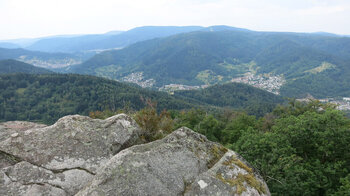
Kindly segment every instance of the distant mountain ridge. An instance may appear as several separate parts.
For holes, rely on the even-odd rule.
[[[143,27],[138,27],[125,32],[123,31],[112,31],[104,34],[78,35],[61,35],[29,39],[19,39],[3,41],[0,41],[0,59],[16,59],[36,66],[54,69],[63,67],[74,64],[78,64],[97,53],[107,50],[122,48],[134,43],[141,41],[183,33],[201,30],[208,31],[230,29],[238,29],[238,28],[223,26],[216,26],[207,28],[196,26],[187,26],[183,27],[173,26],[145,26]]]
[[[113,31],[102,34],[73,35],[61,35],[29,39],[24,39],[1,41],[0,46],[3,43],[4,48],[24,48],[30,50],[45,52],[51,52],[58,53],[56,52],[71,53],[80,52],[90,50],[103,50],[117,48],[121,48],[137,42],[156,38],[165,37],[177,34],[202,30],[203,31],[216,31],[231,30],[250,31],[245,29],[226,26],[222,25],[217,26],[206,27],[196,26],[147,26],[137,27],[127,31]]]
[[[42,39],[27,47],[25,49],[47,52],[69,52],[67,53],[79,52],[89,50],[97,50],[106,49],[121,48],[139,41],[142,41],[160,37],[164,37],[180,33],[184,33],[199,30],[203,28],[198,26],[187,26],[183,27],[169,26],[146,26],[142,27],[138,27],[124,32],[109,32],[105,34],[87,35],[80,36],[74,37],[57,37]]]
[[[350,96],[350,82],[346,81],[350,73],[350,39],[342,36],[329,36],[306,33],[293,33],[259,32],[226,27],[222,27],[216,31],[209,28],[203,30],[179,34],[163,38],[159,38],[136,43],[120,50],[102,52],[93,57],[80,65],[70,67],[68,72],[96,75],[121,80],[133,73],[141,73],[145,80],[152,79],[156,81],[154,85],[158,87],[169,84],[178,84],[193,85],[212,84],[229,82],[233,79],[251,73],[285,78],[286,82],[281,88],[281,93],[286,96],[301,97],[308,93],[316,97],[339,96]]]
[[[70,73],[89,74],[124,81],[133,82],[150,87],[159,88],[165,85],[187,85],[191,86],[210,85],[235,81],[242,82],[287,96],[300,97],[310,94],[318,98],[341,96],[350,96],[350,85],[347,79],[350,75],[350,37],[321,32],[311,33],[269,32],[261,32],[221,25],[208,27],[192,26],[183,27],[165,26],[148,26],[135,28],[125,32],[116,31],[98,35],[56,36],[37,40],[27,48],[34,50],[41,50],[54,52],[63,51],[68,53],[56,53],[52,54],[28,51],[21,49],[12,49],[9,53],[0,48],[0,59],[16,59],[37,66],[55,68],[55,70]],[[88,57],[97,53],[97,55],[85,61]]]

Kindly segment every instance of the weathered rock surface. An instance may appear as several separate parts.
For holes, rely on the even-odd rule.
[[[128,116],[121,114],[109,118],[105,120],[98,120],[87,117],[77,115],[67,116],[60,119],[52,126],[46,126],[37,124],[22,122],[9,122],[0,124],[0,168],[2,173],[1,182],[6,181],[0,185],[2,191],[7,191],[9,193],[0,195],[22,195],[26,193],[36,193],[43,191],[43,196],[47,193],[54,195],[61,195],[62,190],[69,195],[73,195],[85,185],[94,175],[97,169],[106,162],[114,155],[123,149],[133,145],[139,138],[141,132],[136,123]],[[14,190],[19,192],[11,192]]]
[[[36,123],[21,121],[12,121],[10,122],[0,123],[0,141],[1,141],[8,138],[11,134],[13,136],[11,137],[15,137],[19,134],[16,132],[23,131],[34,128],[42,128],[47,126],[45,125]]]
[[[216,143],[208,141],[205,137],[186,128],[180,128],[164,138],[147,144],[135,145],[142,132],[131,118],[125,115],[118,115],[105,120],[94,120],[87,117],[74,115],[62,118],[55,124],[51,126],[24,124],[20,130],[12,127],[10,122],[0,124],[0,191],[0,195],[76,195],[80,196],[91,195],[242,195],[270,195],[268,188],[260,176],[237,154]]]
[[[122,151],[116,155],[98,171],[92,182],[76,195],[181,195],[232,195],[236,194],[255,195],[269,195],[268,188],[262,179],[245,163],[233,151],[229,151],[221,145],[208,141],[205,137],[186,128],[181,128],[164,138],[160,140],[146,144],[131,147]]]
[[[49,189],[41,193],[43,191],[39,190],[35,192],[45,195],[44,192],[50,193],[55,196],[57,191],[62,195],[73,195],[81,189],[92,179],[93,175],[81,170],[75,169],[65,171],[57,173],[31,164],[27,162],[23,161],[18,163],[13,166],[3,168],[0,175],[2,175],[3,179],[7,179],[7,182],[5,183],[6,187],[2,188],[2,191],[7,191],[7,194],[2,194],[5,195],[13,192],[13,190],[8,190],[8,187],[16,187],[16,190],[25,190],[17,194],[20,195],[30,192],[40,187],[42,188]],[[37,186],[30,187],[34,185]]]

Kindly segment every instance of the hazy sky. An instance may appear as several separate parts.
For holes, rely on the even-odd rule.
[[[214,25],[226,25],[256,30],[279,31],[310,32],[325,31],[340,34],[350,34],[350,0],[0,0],[0,40],[27,37],[36,37],[61,34],[73,34],[102,33],[114,30],[127,30],[138,26],[155,25],[174,25],[178,26],[191,25],[209,26]]]

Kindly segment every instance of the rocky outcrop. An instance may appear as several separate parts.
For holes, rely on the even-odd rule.
[[[22,122],[9,122],[0,124],[0,195],[144,195],[270,195],[268,188],[260,176],[237,154],[216,143],[208,141],[205,137],[186,128],[181,128],[162,139],[145,144],[140,144],[139,139],[142,132],[131,118],[122,114],[103,120],[97,120],[77,115],[64,117],[51,126]]]
[[[62,117],[53,126],[35,125],[31,123],[19,122],[8,122],[0,125],[1,140],[0,143],[0,166],[3,168],[0,180],[2,184],[0,188],[2,192],[7,191],[9,193],[0,195],[20,195],[33,192],[37,193],[42,192],[42,195],[58,195],[62,195],[63,190],[65,194],[72,195],[79,191],[84,185],[92,179],[98,168],[123,149],[133,145],[139,138],[141,131],[133,120],[129,117],[122,114],[103,120],[97,120],[82,116],[77,115]]]

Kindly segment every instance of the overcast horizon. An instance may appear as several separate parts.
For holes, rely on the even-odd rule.
[[[259,31],[300,32],[327,32],[342,35],[350,35],[350,10],[350,1],[342,0],[287,0],[283,1],[273,0],[247,0],[243,1],[231,0],[153,0],[146,1],[138,0],[131,1],[121,0],[102,0],[98,1],[90,0],[34,0],[30,1],[20,0],[0,0],[0,17],[7,20],[0,20],[1,27],[0,40],[6,40],[24,38],[34,38],[58,35],[85,34],[99,34],[119,30],[123,31],[142,26],[202,26],[225,25]]]

